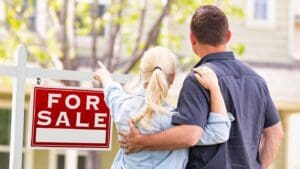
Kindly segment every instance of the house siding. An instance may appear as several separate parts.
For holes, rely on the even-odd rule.
[[[286,62],[290,62],[291,58],[288,54],[288,39],[289,5],[289,1],[280,0],[276,0],[276,15],[275,26],[271,28],[251,27],[247,25],[247,19],[239,20],[233,19],[235,18],[230,18],[230,22],[232,34],[231,44],[237,43],[241,43],[245,45],[246,49],[244,55],[240,58],[243,60],[255,61],[270,62],[279,62],[281,63]],[[247,1],[243,1],[244,2],[239,4],[246,10]],[[246,11],[245,11],[247,16],[247,9]]]
[[[287,63],[291,62],[292,57],[289,56],[288,52],[288,48],[289,8],[289,1],[280,0],[276,0],[276,17],[275,26],[271,28],[251,27],[247,25],[247,17],[240,19],[235,18],[237,17],[229,16],[230,28],[232,33],[232,37],[228,46],[229,50],[232,45],[239,43],[243,44],[245,46],[245,50],[244,54],[240,58],[241,60],[246,61],[270,62],[283,63]],[[185,23],[179,26],[177,24],[176,29],[170,30],[173,33],[181,35],[183,39],[181,46],[181,49],[177,50],[177,54],[181,56],[192,56],[193,54],[190,46],[189,37],[189,24],[190,20],[188,19]],[[235,0],[234,3],[244,9],[247,16],[247,1],[241,1]]]

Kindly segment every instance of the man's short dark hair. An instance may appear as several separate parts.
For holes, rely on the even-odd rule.
[[[215,46],[226,43],[226,39],[229,28],[228,27],[228,22],[227,18],[223,12],[218,7],[211,5],[205,5],[198,8],[193,15],[192,18],[190,26],[191,31],[195,36],[200,43]]]

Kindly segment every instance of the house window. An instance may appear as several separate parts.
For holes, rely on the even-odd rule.
[[[92,1],[82,0],[76,0],[77,3],[75,11],[75,22],[76,34],[80,36],[87,36],[91,35],[91,29],[92,31],[91,24],[91,19],[86,19],[89,18],[91,15],[91,10],[93,2]],[[96,27],[97,35],[100,36],[104,36],[105,31],[105,27],[99,22],[104,15],[107,9],[106,8],[107,5],[105,4],[99,3],[97,6],[97,12]]]
[[[10,136],[10,124],[11,114],[9,110],[5,109],[0,109],[0,131],[1,135],[0,140],[0,145],[3,146],[9,146]]]
[[[275,22],[276,6],[276,0],[248,0],[247,9],[247,26],[252,27],[271,28],[275,26]]]
[[[56,155],[56,169],[65,169],[66,157],[65,152],[63,151],[58,151]],[[87,164],[86,165],[87,161],[87,152],[83,151],[79,151],[78,153],[77,160],[77,169],[85,169]]]
[[[267,20],[267,13],[268,11],[267,6],[268,8],[267,4],[267,0],[255,0],[254,5],[254,19],[259,20]]]
[[[56,165],[57,169],[64,169],[65,167],[65,156],[63,155],[58,155],[57,158],[57,167]]]
[[[3,169],[9,169],[9,154],[10,148],[9,146],[10,140],[11,116],[11,110],[9,109],[2,109],[0,108],[0,151],[0,168]],[[32,168],[31,165],[25,160],[25,156],[29,155],[28,154],[28,152],[23,149],[23,155],[22,155],[24,160],[22,160],[22,169],[25,169]],[[23,145],[25,145],[25,135],[24,133],[24,138]],[[26,111],[25,114],[24,118],[26,119],[27,115]],[[27,164],[28,163],[29,164],[27,168],[26,168],[25,164]]]
[[[9,167],[9,162],[8,164],[9,160],[9,153],[7,152],[0,152],[0,162],[1,168],[6,169],[10,168]]]
[[[1,169],[8,169],[9,167],[9,150],[10,132],[10,115],[11,115],[9,110],[5,109],[0,109],[0,131],[1,135],[0,140],[0,163]]]

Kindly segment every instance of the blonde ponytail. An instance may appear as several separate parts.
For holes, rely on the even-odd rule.
[[[151,119],[154,113],[166,114],[170,114],[170,112],[164,109],[163,105],[168,94],[169,87],[172,82],[170,77],[175,75],[176,59],[175,55],[168,49],[164,47],[154,47],[145,52],[141,61],[141,77],[143,82],[146,89],[145,101],[145,105],[144,112],[139,116],[133,118],[133,122],[140,122],[142,126],[147,127],[150,119]]]

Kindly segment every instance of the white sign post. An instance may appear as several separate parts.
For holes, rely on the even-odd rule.
[[[25,71],[27,55],[25,48],[21,46],[19,46],[15,52],[14,57],[17,63],[16,71],[16,75],[13,80],[13,84],[12,107],[11,124],[10,149],[10,153],[9,168],[12,169],[21,169],[22,167],[22,156],[23,142],[24,132],[23,134],[24,126],[24,116],[25,82]]]
[[[93,81],[92,72],[86,72],[65,70],[45,69],[36,68],[32,68],[26,67],[27,59],[27,54],[26,49],[23,45],[19,45],[15,51],[14,58],[16,62],[15,66],[0,65],[0,75],[13,77],[13,87],[11,121],[10,153],[9,164],[9,169],[22,169],[22,154],[24,135],[24,114],[25,92],[25,81],[27,77],[40,78],[63,80],[88,81]],[[122,75],[113,75],[113,79],[121,83],[127,82],[131,75]]]

